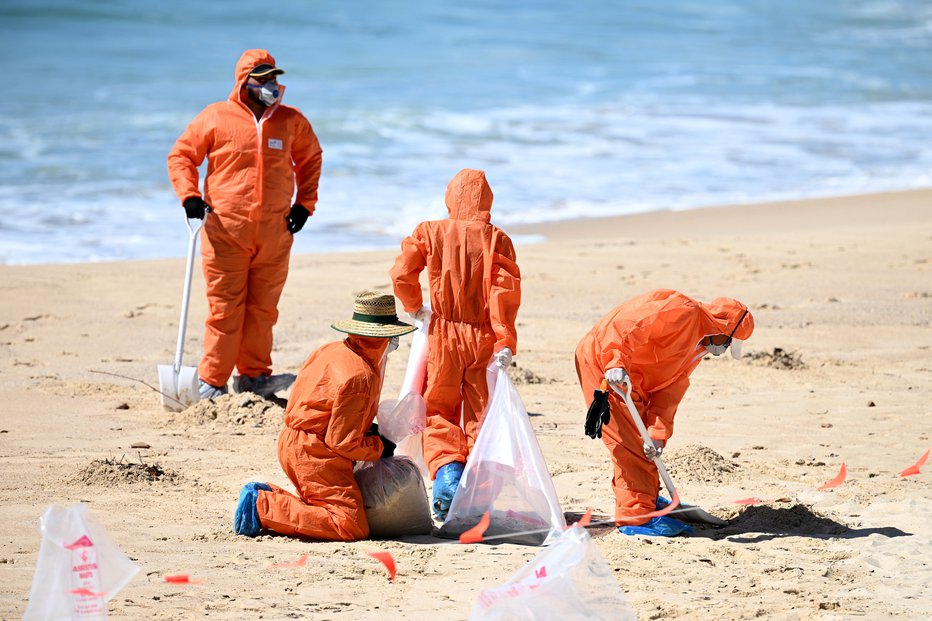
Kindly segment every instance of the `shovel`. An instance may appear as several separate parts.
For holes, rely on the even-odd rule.
[[[197,367],[182,366],[183,350],[194,260],[197,243],[197,235],[204,224],[204,220],[199,220],[196,226],[192,227],[190,219],[186,219],[186,224],[189,230],[189,243],[180,321],[174,365],[158,365],[158,370],[162,407],[168,411],[180,411],[199,400],[199,381]]]
[[[726,526],[728,522],[710,514],[698,507],[682,503],[679,508],[672,512],[688,521],[705,523],[717,526]],[[650,437],[647,429],[631,397],[632,384],[628,383],[628,389],[627,394],[615,386],[611,386],[614,391],[624,399],[628,412],[638,429],[644,442],[652,445],[653,441]],[[675,495],[675,487],[658,454],[653,459],[664,485],[671,496]]]

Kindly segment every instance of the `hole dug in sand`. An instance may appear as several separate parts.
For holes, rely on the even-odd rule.
[[[671,449],[663,453],[662,458],[665,466],[675,483],[679,481],[685,481],[694,483],[719,484],[731,478],[732,474],[739,468],[737,464],[728,460],[710,448],[696,444],[690,444],[685,446]]]
[[[284,409],[275,403],[253,394],[252,393],[224,395],[212,400],[201,401],[174,415],[171,420],[175,423],[192,426],[270,428],[277,430],[283,425]]]
[[[112,458],[93,460],[90,464],[67,479],[71,482],[83,483],[89,486],[98,485],[110,486],[120,484],[157,483],[176,483],[180,481],[180,475],[173,471],[163,469],[159,464],[142,462],[136,463],[125,461],[125,456],[118,460]]]

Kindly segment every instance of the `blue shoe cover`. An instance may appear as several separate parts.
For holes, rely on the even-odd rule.
[[[637,526],[621,526],[618,528],[619,532],[625,535],[639,535],[673,537],[682,534],[692,532],[692,527],[676,519],[665,516],[662,516],[653,518],[645,524]]]
[[[439,468],[433,485],[433,501],[432,505],[435,516],[441,520],[445,519],[450,507],[464,470],[464,464],[460,462],[452,462]]]
[[[240,493],[239,499],[234,516],[234,531],[238,534],[249,536],[256,536],[260,531],[262,527],[258,514],[257,506],[258,490],[271,491],[271,487],[267,484],[256,482],[252,482],[245,485]]]
[[[662,496],[658,495],[655,506],[655,510],[659,511],[671,504],[671,501]]]

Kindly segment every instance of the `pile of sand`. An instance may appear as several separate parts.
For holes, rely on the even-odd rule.
[[[282,426],[284,418],[284,409],[275,403],[251,393],[226,395],[210,400],[200,401],[172,417],[172,422],[190,426],[242,427],[278,429]]]
[[[761,505],[751,506],[744,509],[735,517],[731,519],[729,525],[723,529],[722,534],[749,533],[764,533],[798,535],[839,535],[849,530],[848,526],[813,512],[810,507],[799,504],[784,508]]]
[[[806,369],[806,365],[802,360],[800,354],[793,352],[788,352],[779,347],[775,347],[772,352],[752,352],[743,356],[757,366],[765,366],[777,369],[786,370]]]
[[[124,457],[119,460],[109,458],[102,460],[94,460],[87,466],[68,478],[69,482],[83,483],[89,486],[98,485],[109,486],[122,484],[155,483],[178,483],[181,478],[179,474],[173,471],[164,469],[158,464],[137,463],[127,462]]]
[[[664,464],[674,481],[687,481],[697,483],[716,484],[724,482],[739,466],[735,463],[728,460],[710,448],[696,444],[690,444],[685,446],[664,451],[662,458]]]

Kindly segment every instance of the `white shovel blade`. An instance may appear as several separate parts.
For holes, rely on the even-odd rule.
[[[158,365],[158,370],[162,407],[168,411],[180,411],[199,401],[198,371],[196,367],[182,366],[177,376],[177,382],[173,365]]]

